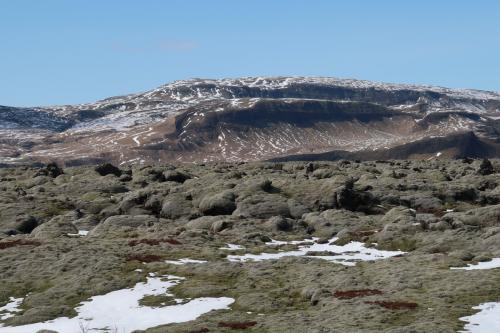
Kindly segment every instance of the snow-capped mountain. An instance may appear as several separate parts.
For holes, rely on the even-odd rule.
[[[500,131],[500,93],[465,89],[458,90],[439,87],[380,83],[347,79],[302,77],[259,77],[250,78],[213,80],[197,79],[174,82],[144,93],[114,97],[88,104],[26,108],[0,107],[0,163],[14,163],[56,160],[66,164],[92,163],[106,160],[121,164],[129,164],[180,161],[187,162],[242,161],[296,158],[305,154],[310,158],[336,156],[363,158],[376,158],[383,156],[398,158],[432,158],[437,156],[454,157],[464,155],[463,147],[437,144],[423,144],[434,149],[409,149],[406,155],[404,147],[423,141],[441,142],[444,138],[459,135],[489,148],[477,150],[477,156],[495,156],[499,153]],[[466,153],[474,155],[474,148]]]

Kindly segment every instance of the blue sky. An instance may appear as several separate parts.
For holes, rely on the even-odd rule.
[[[464,87],[500,91],[500,2],[495,0],[456,1],[348,0],[248,0],[145,0],[141,1],[115,0],[0,0],[0,105],[29,106],[89,102],[115,95],[144,91],[173,80],[200,77],[210,78],[277,75],[306,75],[346,77],[382,81],[441,85],[451,87]]]

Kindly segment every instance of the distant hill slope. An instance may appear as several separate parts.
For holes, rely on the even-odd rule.
[[[363,159],[382,158],[427,158],[440,152],[438,157],[484,156],[499,157],[498,145],[500,138],[500,93],[472,90],[456,90],[438,87],[390,84],[344,79],[304,77],[274,77],[213,80],[196,79],[171,83],[148,92],[110,98],[89,104],[47,107],[19,108],[0,106],[0,163],[19,163],[55,160],[68,165],[93,163],[108,161],[119,164],[134,164],[176,161],[187,162],[277,160],[299,158],[324,159],[349,158]]]

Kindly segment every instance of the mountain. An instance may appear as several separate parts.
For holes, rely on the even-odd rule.
[[[191,162],[350,158],[357,159],[463,157],[500,157],[500,93],[466,89],[449,89],[440,87],[391,84],[345,79],[305,77],[252,78],[211,80],[197,79],[174,82],[144,93],[114,97],[88,104],[25,108],[0,106],[0,163],[9,164],[56,161],[66,165],[97,163],[107,161],[119,164],[136,164],[164,162]]]

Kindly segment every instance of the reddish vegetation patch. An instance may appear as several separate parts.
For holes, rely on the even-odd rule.
[[[202,329],[194,330],[193,330],[186,333],[204,333],[209,332],[209,329],[205,328],[200,328]]]
[[[247,321],[243,322],[220,322],[218,323],[218,327],[224,327],[229,328],[234,330],[239,329],[246,329],[254,326],[258,323],[255,321]]]
[[[135,260],[148,263],[151,262],[159,261],[163,258],[161,256],[149,254],[133,254],[128,256],[127,257],[127,261],[131,261]]]
[[[417,303],[410,302],[394,301],[367,301],[366,304],[375,304],[388,309],[395,310],[399,310],[414,309],[418,307]]]
[[[135,246],[141,244],[146,244],[151,246],[155,245],[159,245],[161,243],[167,243],[173,245],[179,245],[182,243],[174,239],[169,238],[167,239],[149,239],[133,240],[128,243],[129,246]]]
[[[16,239],[16,240],[0,242],[0,249],[5,249],[18,246],[28,245],[37,246],[41,245],[41,243],[37,241],[30,240]]]
[[[379,295],[383,294],[383,292],[379,290],[365,289],[362,289],[358,290],[353,290],[339,291],[335,291],[334,295],[336,298],[343,299],[352,299],[352,298],[368,296],[375,295]]]

